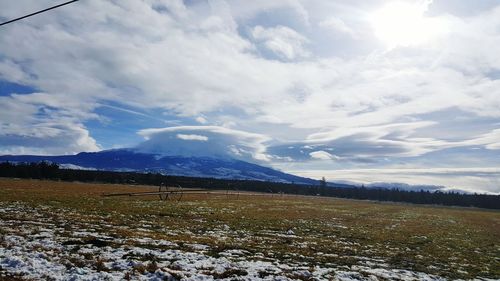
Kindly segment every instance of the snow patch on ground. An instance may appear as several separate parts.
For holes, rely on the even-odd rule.
[[[303,264],[289,263],[240,249],[227,249],[214,255],[209,246],[201,244],[185,244],[181,247],[178,243],[170,241],[145,237],[118,238],[103,232],[103,226],[108,229],[123,229],[127,227],[106,224],[104,216],[100,225],[89,223],[76,225],[71,219],[65,220],[63,215],[59,216],[56,223],[42,212],[64,213],[60,210],[52,210],[45,206],[31,207],[18,203],[0,203],[0,214],[2,218],[9,218],[0,220],[0,276],[11,276],[29,279],[72,280],[123,280],[128,278],[134,280],[445,280],[440,277],[406,270],[392,269],[381,261],[364,257],[359,258],[366,261],[365,265],[320,267]],[[275,236],[294,237],[295,233],[291,230],[286,233],[267,233]],[[221,226],[221,230],[212,230],[220,237],[228,227]],[[9,216],[5,214],[29,214],[29,220],[25,217]]]

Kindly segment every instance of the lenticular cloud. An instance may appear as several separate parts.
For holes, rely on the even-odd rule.
[[[140,152],[155,153],[166,155],[206,157],[233,158],[250,161],[266,161],[265,147],[263,143],[270,139],[263,135],[236,130],[215,126],[180,126],[178,127],[172,127],[140,130],[138,133],[147,139],[136,147]]]

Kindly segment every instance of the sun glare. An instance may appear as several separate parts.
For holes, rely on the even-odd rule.
[[[387,4],[372,14],[370,20],[376,36],[382,41],[391,49],[400,46],[411,46],[423,44],[427,42],[443,30],[444,27],[438,19],[424,16],[431,2],[432,1],[406,2],[392,2]]]

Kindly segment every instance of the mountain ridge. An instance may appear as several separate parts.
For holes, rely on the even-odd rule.
[[[79,168],[112,171],[122,171],[151,172],[169,175],[197,177],[210,177],[224,179],[254,180],[317,185],[319,181],[282,172],[271,168],[240,160],[235,159],[204,156],[200,157],[167,155],[163,155],[158,153],[148,153],[142,152],[132,149],[115,149],[96,152],[83,152],[73,155],[48,156],[30,155],[6,155],[0,156],[0,162],[37,162],[48,161],[70,169]]]
[[[229,157],[205,156],[195,157],[191,156],[173,155],[151,152],[146,152],[133,148],[104,150],[97,152],[83,152],[73,155],[47,156],[37,155],[0,155],[0,162],[37,162],[46,161],[58,164],[62,169],[101,170],[107,171],[128,172],[159,173],[164,175],[241,180],[252,180],[313,185],[319,185],[320,181],[287,173],[260,165]],[[413,191],[423,190],[433,192],[439,191],[446,192],[453,191],[461,193],[469,193],[463,190],[447,188],[443,186],[433,185],[412,185],[404,183],[390,182],[376,182],[363,184],[358,182],[342,181],[329,181],[326,186],[335,187],[357,188],[362,187],[370,189],[395,189]]]

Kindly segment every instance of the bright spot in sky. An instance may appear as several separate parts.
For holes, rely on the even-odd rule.
[[[370,18],[370,21],[377,37],[387,45],[391,49],[400,46],[405,47],[419,45],[426,43],[444,30],[445,28],[444,22],[436,18],[426,17],[425,13],[432,1],[403,2],[399,1],[389,3],[374,12]]]

